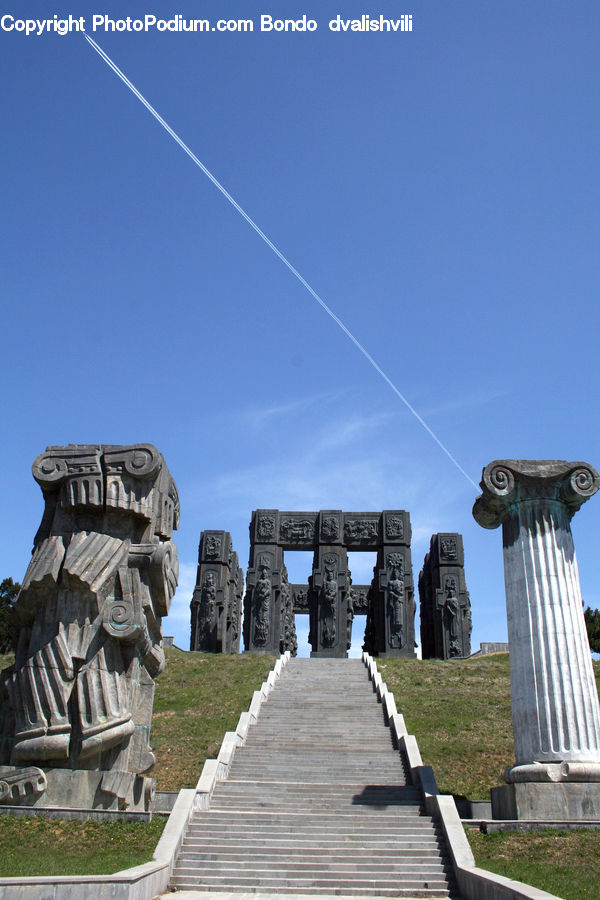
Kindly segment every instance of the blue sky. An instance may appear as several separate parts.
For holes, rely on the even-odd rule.
[[[599,145],[600,7],[595,0],[492,2],[334,3],[166,2],[63,6],[27,0],[5,12],[24,19],[50,15],[171,16],[255,19],[258,28],[251,34],[103,33],[91,34],[361,341],[476,483],[489,460],[507,457],[581,459],[600,465],[598,410]],[[179,488],[182,508],[178,545],[182,579],[164,630],[186,648],[199,533],[206,528],[228,529],[245,567],[251,509],[409,509],[412,521],[415,582],[433,531],[462,532],[473,613],[473,642],[507,639],[500,533],[481,530],[470,514],[477,493],[320,307],[78,34],[30,36],[0,31],[3,124],[1,225],[3,404],[1,576],[23,577],[42,510],[42,496],[30,473],[31,460],[49,444],[153,442],[163,453]],[[598,552],[600,501],[594,497],[572,523],[585,602],[599,607]],[[339,13],[344,17],[413,14],[411,34],[332,33],[327,22]],[[259,33],[262,12],[285,18],[314,17],[319,29],[312,33]],[[288,555],[292,580],[306,580],[310,557]],[[368,581],[373,559],[351,560],[354,581]]]

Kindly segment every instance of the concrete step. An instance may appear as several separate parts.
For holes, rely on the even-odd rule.
[[[318,790],[322,786],[318,784],[308,786],[313,790],[300,790],[294,782],[281,784],[276,790],[271,782],[257,783],[252,787],[248,787],[245,781],[228,781],[228,790],[221,790],[221,783],[217,787],[213,795],[214,800],[232,800],[237,799],[275,802],[279,800],[283,802],[300,801],[311,803],[331,803],[343,805],[361,805],[384,806],[407,803],[420,803],[419,792],[408,787],[398,788],[383,786],[378,790],[365,788],[361,791],[352,785],[339,785],[339,790]],[[323,788],[330,788],[331,784],[325,784]]]
[[[391,851],[395,853],[412,855],[417,852],[428,856],[439,851],[439,843],[436,839],[416,836],[412,837],[384,834],[366,834],[352,833],[337,835],[325,835],[321,837],[313,835],[286,835],[260,834],[260,832],[252,836],[237,835],[215,835],[214,840],[208,835],[192,835],[184,842],[183,853],[196,849],[209,849],[216,851],[217,847],[239,850],[263,849],[275,852],[278,848],[290,853],[293,849],[309,851],[315,853],[325,849],[336,856],[344,849],[352,848],[354,853],[362,848],[370,852]]]
[[[323,821],[319,819],[311,822],[308,817],[295,817],[287,823],[280,821],[273,821],[269,818],[262,822],[256,819],[248,822],[244,821],[237,826],[224,822],[214,822],[212,819],[190,825],[188,835],[193,836],[227,835],[237,834],[241,837],[247,836],[253,838],[260,834],[277,836],[303,837],[328,836],[335,840],[336,834],[341,841],[351,835],[366,836],[393,836],[400,842],[403,838],[415,840],[435,839],[430,828],[412,826],[407,816],[406,824],[388,822],[376,823],[371,820],[364,822],[352,819],[348,822],[341,820],[338,828],[333,820]]]
[[[362,828],[354,823],[348,826],[342,822],[338,830],[332,825],[320,827],[293,823],[287,829],[279,823],[274,825],[267,822],[234,829],[227,826],[193,825],[188,833],[189,841],[208,841],[213,839],[221,841],[225,841],[237,835],[240,840],[253,841],[262,840],[285,841],[291,845],[294,841],[309,842],[336,843],[343,845],[350,841],[359,842],[395,841],[399,851],[410,847],[439,846],[439,841],[436,835],[425,830],[402,828],[398,826],[378,826],[368,825]]]
[[[449,886],[448,879],[434,876],[430,878],[408,877],[399,886],[397,878],[379,879],[366,877],[362,878],[329,877],[295,876],[287,878],[265,873],[245,876],[232,874],[214,875],[204,874],[199,878],[193,869],[178,869],[172,880],[172,886],[179,887],[205,886],[213,888],[218,886],[227,887],[231,890],[238,889],[246,890],[255,888],[286,891],[290,888],[296,888],[311,892],[318,888],[327,889],[331,892],[364,891],[398,890],[411,891],[427,890],[448,891]]]
[[[361,834],[386,834],[419,836],[437,833],[428,822],[422,823],[410,816],[400,817],[375,817],[335,816],[289,813],[283,812],[243,813],[235,817],[236,821],[232,822],[228,811],[216,811],[209,816],[195,821],[189,824],[190,833],[205,831],[222,832],[227,829],[234,833],[240,833],[268,830],[298,834],[327,833],[345,835],[355,832]]]
[[[251,865],[255,856],[279,865],[288,860],[300,861],[317,857],[330,860],[341,859],[358,861],[368,869],[375,856],[384,860],[391,858],[398,863],[417,861],[439,864],[445,857],[437,841],[411,839],[406,838],[399,840],[397,835],[367,836],[362,840],[358,834],[320,842],[316,836],[280,837],[260,833],[251,838],[242,835],[237,843],[233,835],[206,835],[194,836],[185,842],[178,865],[187,857],[199,854],[224,856],[237,853]]]
[[[442,878],[447,881],[447,869],[440,861],[434,860],[427,862],[420,860],[402,863],[387,861],[383,864],[364,861],[349,862],[347,858],[322,861],[312,858],[301,861],[271,861],[267,859],[240,860],[211,858],[206,854],[183,855],[180,862],[179,875],[183,876],[193,870],[201,879],[205,873],[211,875],[243,872],[247,875],[255,875],[269,873],[286,878],[310,875],[329,877],[335,873],[342,877],[367,876],[382,875],[391,877],[400,875],[415,878]]]
[[[371,879],[379,875],[383,880],[396,881],[398,876],[402,876],[402,880],[429,880],[436,879],[447,884],[447,874],[439,861],[432,861],[425,863],[421,861],[411,864],[386,865],[329,861],[325,862],[276,861],[276,863],[265,861],[220,861],[186,857],[181,860],[178,871],[180,878],[195,872],[200,879],[206,876],[217,877],[225,877],[230,873],[237,877],[274,877],[290,879],[294,878],[328,878],[337,877],[347,881]]]
[[[363,887],[356,889],[349,888],[334,895],[331,888],[311,888],[309,894],[302,888],[288,887],[284,890],[287,895],[299,895],[301,900],[311,900],[316,896],[321,896],[325,900],[342,900],[349,897],[393,897],[402,900],[421,900],[426,897],[432,900],[447,900],[448,896],[457,897],[455,894],[449,895],[448,891],[441,891],[425,889],[417,891],[400,889],[384,890],[370,889]],[[182,892],[180,900],[196,900],[200,897],[204,900],[210,900],[210,895],[215,891],[231,893],[227,885],[204,887],[193,882],[189,883],[184,882],[176,887],[177,891]],[[272,892],[267,892],[260,887],[245,887],[242,893],[253,893],[266,900],[280,900]],[[233,900],[235,895],[231,894],[231,900]],[[238,900],[244,900],[243,896]]]

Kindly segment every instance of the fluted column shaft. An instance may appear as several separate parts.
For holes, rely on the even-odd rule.
[[[511,673],[512,704],[516,763],[571,761],[600,761],[600,712],[584,619],[578,570],[568,512],[564,504],[554,500],[538,499],[514,504],[503,524],[503,547]]]
[[[599,488],[598,474],[588,464],[553,461],[502,460],[492,463],[484,470],[482,483],[483,495],[475,502],[474,517],[485,527],[492,528],[502,524],[516,768],[507,773],[507,780],[562,780],[570,777],[567,764],[583,764],[600,777],[600,711],[583,612],[581,593],[570,520],[581,504]],[[563,766],[562,776],[555,770]]]

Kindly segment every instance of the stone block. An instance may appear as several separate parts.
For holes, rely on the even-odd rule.
[[[565,782],[557,783],[525,782],[494,787],[491,791],[492,819],[564,821],[596,821],[600,819],[600,783]]]

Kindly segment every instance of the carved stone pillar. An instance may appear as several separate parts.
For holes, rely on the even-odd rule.
[[[410,544],[411,536],[411,526],[408,512],[401,510],[385,510],[381,515],[380,529],[381,537],[370,595],[370,612],[371,618],[366,627],[370,631],[374,655],[415,658],[414,622],[415,608]]]
[[[464,554],[462,536],[457,533],[440,533],[432,535],[429,550],[425,557],[423,568],[419,577],[422,659],[435,658],[444,659],[469,657],[470,651],[471,617],[469,595],[466,589],[464,570]]]
[[[177,490],[161,454],[150,444],[123,445],[74,445],[48,448],[33,461],[33,474],[44,495],[45,511],[34,541],[33,554],[14,607],[19,632],[14,663],[0,678],[4,723],[0,731],[2,781],[12,785],[9,802],[55,805],[147,810],[154,782],[146,776],[155,761],[149,743],[155,677],[163,670],[165,660],[161,639],[161,618],[167,614],[177,582],[177,553],[171,539],[180,514]]]
[[[236,652],[239,645],[239,633],[241,609],[240,602],[236,592],[240,590],[237,583],[240,578],[238,559],[232,548],[232,541],[230,533],[225,531],[202,531],[199,548],[199,560],[196,585],[191,603],[191,650],[209,652]]]
[[[253,513],[250,529],[251,544],[249,565],[246,582],[246,592],[244,600],[244,642],[246,652],[279,654],[280,648],[282,617],[282,605],[281,592],[283,569],[283,550],[278,543],[279,525],[279,511],[272,509],[260,509]]]
[[[242,609],[244,590],[244,578],[243,571],[239,564],[239,558],[236,552],[232,551],[229,567],[228,594],[228,599],[224,645],[224,653],[239,653],[241,631]]]
[[[576,511],[600,486],[599,474],[588,463],[557,461],[499,460],[491,463],[483,470],[481,497],[474,503],[473,516],[485,528],[502,526],[516,765],[505,773],[506,782],[600,782],[600,712],[584,619],[578,573],[570,521]],[[596,789],[594,803],[600,803],[600,795]]]
[[[347,597],[350,583],[346,551],[342,546],[322,544],[315,551],[312,574],[309,579],[310,613],[310,631],[309,640],[312,646],[311,657],[328,657],[343,658],[347,657],[348,607]]]

